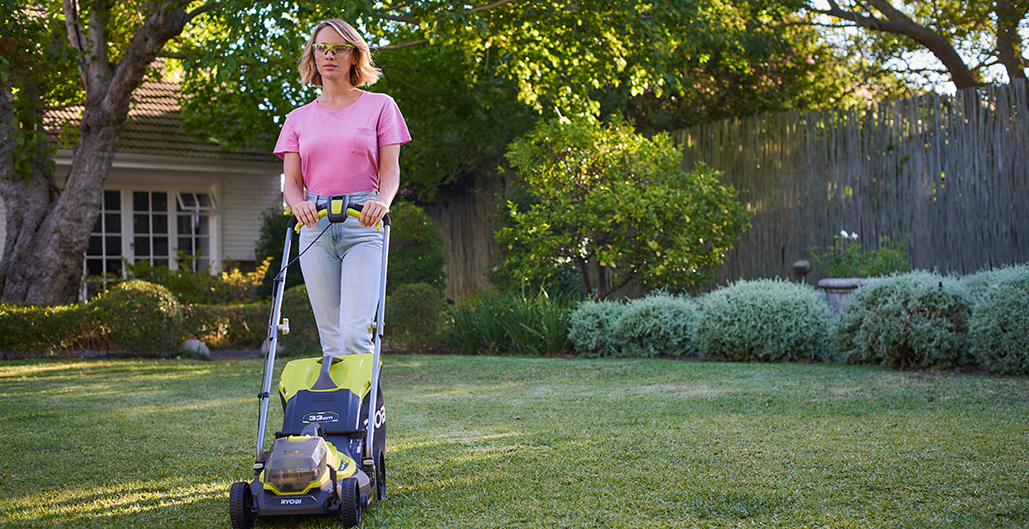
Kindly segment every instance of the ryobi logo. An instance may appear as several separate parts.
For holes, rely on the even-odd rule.
[[[333,422],[338,422],[340,416],[336,413],[331,411],[325,411],[321,412],[315,412],[305,415],[302,422],[306,424],[318,422],[322,423]]]
[[[300,455],[304,454],[307,450],[283,450],[281,455],[287,456]]]
[[[303,501],[302,499],[281,499],[280,501],[280,505],[302,505]]]
[[[374,423],[375,428],[380,428],[385,422],[385,407],[378,409],[374,416],[375,418],[375,425]],[[367,425],[367,419],[365,419],[364,424]]]

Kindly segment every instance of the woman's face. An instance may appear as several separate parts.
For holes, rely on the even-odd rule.
[[[314,50],[314,57],[317,69],[324,82],[326,81],[343,80],[349,83],[349,72],[355,61],[354,52],[352,48],[341,46],[321,51],[319,44],[329,45],[342,44],[348,43],[333,27],[325,27],[316,34]]]

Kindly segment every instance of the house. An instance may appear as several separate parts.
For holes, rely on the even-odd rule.
[[[144,261],[177,269],[176,257],[180,251],[195,257],[196,269],[220,268],[228,260],[247,266],[258,260],[255,251],[263,211],[282,205],[281,183],[282,163],[271,153],[252,151],[226,152],[213,143],[199,142],[181,131],[182,118],[176,99],[177,84],[148,82],[134,92],[129,118],[105,185],[102,209],[97,219],[83,263],[85,275],[123,277],[122,258],[132,263]],[[47,113],[45,121],[47,132],[54,136],[68,122],[77,123],[83,109],[71,107]],[[70,167],[73,151],[62,149],[55,154],[57,186],[61,187]],[[0,201],[0,250],[6,235],[4,205]],[[83,298],[91,295],[96,287],[82,291]]]

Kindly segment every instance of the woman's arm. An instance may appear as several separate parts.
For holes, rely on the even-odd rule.
[[[400,187],[400,174],[399,157],[401,148],[401,144],[392,144],[379,147],[379,195],[377,200],[366,202],[360,218],[360,223],[364,226],[369,227],[373,226],[381,220],[383,216],[389,212],[389,208]]]
[[[284,186],[284,200],[299,222],[308,227],[312,227],[319,221],[315,203],[306,200],[306,192],[304,187],[301,169],[301,158],[298,152],[285,152],[283,166],[285,175]]]

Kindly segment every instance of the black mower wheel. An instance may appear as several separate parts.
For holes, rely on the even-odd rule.
[[[373,456],[375,463],[375,472],[376,494],[377,501],[381,501],[387,498],[386,482],[385,450],[381,448],[373,448]]]
[[[252,510],[253,500],[249,482],[235,482],[230,486],[229,497],[229,509],[231,524],[233,529],[251,529],[254,525],[254,516]]]
[[[340,509],[341,516],[345,527],[355,527],[360,524],[361,514],[360,492],[357,477],[347,478],[340,482],[340,498],[341,502]]]

